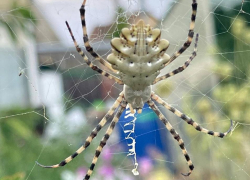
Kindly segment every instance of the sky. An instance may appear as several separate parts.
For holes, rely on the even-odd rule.
[[[86,17],[87,29],[88,33],[92,32],[95,27],[102,26],[106,26],[112,24],[117,16],[116,12],[118,7],[119,6],[124,8],[127,12],[134,13],[139,11],[137,10],[142,10],[147,12],[155,18],[160,20],[165,17],[167,8],[175,2],[179,2],[176,0],[113,0],[93,0],[87,1],[86,10]],[[66,46],[71,45],[71,39],[65,25],[66,19],[69,23],[77,41],[80,42],[82,41],[82,31],[80,17],[79,9],[83,0],[34,0],[34,4],[40,11],[43,16],[50,25],[62,43]],[[215,6],[220,5],[228,9],[232,7],[237,3],[241,2],[243,0],[211,0],[211,3]]]
[[[124,8],[128,12],[134,13],[141,9],[141,10],[149,12],[154,18],[159,19],[165,17],[166,13],[166,8],[172,4],[173,0],[142,0],[143,4],[140,3],[140,0],[94,0],[90,1],[87,1],[86,10],[86,17],[87,29],[88,33],[93,31],[94,28],[100,26],[105,26],[109,25],[114,22],[114,21],[117,16],[116,12],[118,7],[118,5]],[[71,42],[70,37],[65,25],[65,21],[68,21],[78,42],[82,40],[82,31],[80,17],[79,9],[83,0],[35,0],[35,5],[40,11],[43,16],[57,34],[58,37],[65,46],[69,45],[67,44],[73,45],[69,41]]]

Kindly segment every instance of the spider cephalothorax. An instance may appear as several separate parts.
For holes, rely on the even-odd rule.
[[[169,46],[169,42],[164,39],[160,39],[161,31],[158,29],[152,29],[150,25],[145,25],[143,20],[140,20],[136,25],[132,25],[130,29],[126,28],[122,29],[121,33],[120,38],[115,38],[111,40],[111,45],[113,49],[111,54],[107,57],[108,62],[112,65],[112,68],[118,71],[118,75],[125,85],[124,86],[124,96],[128,103],[132,105],[132,108],[141,109],[145,103],[150,99],[151,91],[151,86],[156,78],[160,73],[160,71],[169,60],[171,58],[165,52]]]
[[[196,0],[192,0],[192,10],[191,21],[187,40],[179,50],[177,51],[170,57],[165,53],[169,45],[168,40],[160,39],[161,31],[158,29],[152,29],[149,25],[145,25],[141,19],[136,25],[132,25],[130,29],[126,28],[122,30],[120,38],[115,38],[111,40],[112,49],[112,53],[108,56],[107,61],[100,57],[93,49],[89,43],[86,27],[85,18],[85,8],[86,0],[84,0],[80,10],[82,24],[84,44],[87,51],[98,61],[104,66],[108,68],[110,72],[103,70],[91,62],[78,45],[67,22],[66,24],[73,40],[77,51],[81,55],[88,66],[102,75],[114,80],[117,83],[125,87],[118,97],[111,108],[88,137],[85,142],[76,152],[59,163],[51,166],[45,166],[38,163],[41,166],[47,168],[55,168],[66,165],[68,163],[86,149],[102,128],[107,123],[107,119],[114,116],[105,134],[96,150],[92,163],[84,179],[85,180],[89,179],[94,169],[95,165],[102,150],[110,136],[123,111],[128,104],[130,107],[131,113],[134,113],[134,109],[138,109],[139,114],[140,113],[145,102],[150,106],[174,138],[178,143],[187,162],[189,167],[189,172],[182,175],[189,176],[194,168],[183,141],[179,135],[157,107],[153,101],[155,101],[179,117],[198,131],[217,137],[223,138],[231,131],[233,125],[231,119],[231,125],[228,131],[224,133],[216,132],[205,129],[197,123],[191,118],[181,112],[164,101],[151,90],[152,85],[160,81],[175,75],[181,72],[187,68],[196,55],[198,39],[198,34],[196,35],[193,53],[186,61],[183,65],[172,71],[162,76],[158,77],[160,70],[172,62],[189,47],[193,39],[197,5]]]

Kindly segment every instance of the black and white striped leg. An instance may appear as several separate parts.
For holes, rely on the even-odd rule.
[[[59,163],[59,164],[48,166],[43,165],[37,162],[38,165],[44,168],[59,168],[57,167],[63,166],[67,164],[71,161],[77,156],[81,153],[89,146],[92,141],[96,136],[98,133],[106,123],[109,118],[113,116],[114,113],[117,108],[121,103],[122,102],[124,93],[122,92],[117,99],[111,108],[99,123],[91,133],[88,137],[85,142],[75,153],[68,157],[64,160]]]
[[[233,127],[233,122],[231,119],[231,125],[227,132],[222,133],[220,132],[215,132],[204,128],[197,123],[191,118],[187,116],[181,112],[164,101],[158,96],[154,93],[151,94],[152,99],[156,101],[157,102],[162,105],[170,111],[179,117],[192,126],[198,131],[200,131],[204,133],[208,134],[212,136],[223,138],[224,137],[230,132],[232,131]]]
[[[107,78],[115,80],[118,84],[124,85],[123,84],[122,80],[121,80],[117,77],[103,70],[97,66],[92,63],[84,53],[77,43],[72,32],[70,27],[67,21],[66,20],[66,24],[71,36],[77,51],[83,58],[87,65],[95,71],[96,71],[104,76],[109,77]]]
[[[86,0],[84,0],[80,9],[81,21],[82,25],[83,35],[84,44],[86,49],[95,59],[96,60],[98,61],[106,67],[113,72],[117,73],[115,72],[118,72],[112,68],[111,64],[102,58],[94,51],[89,42],[87,31],[85,17],[85,8]]]
[[[184,174],[182,172],[182,175],[187,176],[189,176],[192,172],[194,168],[193,164],[190,158],[186,149],[185,148],[184,143],[180,136],[179,135],[168,121],[160,111],[155,105],[153,101],[151,100],[149,100],[148,103],[149,105],[153,110],[156,114],[166,127],[173,137],[178,143],[186,160],[190,170],[189,171],[188,173]]]
[[[123,100],[120,107],[119,107],[115,116],[110,124],[110,125],[107,130],[99,145],[96,150],[95,155],[93,159],[90,167],[84,179],[84,180],[88,180],[90,177],[93,171],[99,156],[100,155],[103,148],[106,144],[109,138],[112,133],[114,128],[120,117],[125,108],[126,108],[127,102],[126,102]]]
[[[197,33],[196,35],[195,43],[194,47],[194,50],[192,54],[192,57],[191,55],[187,61],[186,61],[184,65],[179,67],[179,68],[176,69],[171,72],[159,77],[155,80],[153,84],[155,84],[160,81],[168,78],[177,74],[181,72],[187,68],[191,62],[195,57],[197,54],[197,47],[198,39],[199,35]]]
[[[189,47],[192,42],[192,41],[194,34],[195,21],[196,17],[197,9],[197,4],[196,0],[193,0],[192,7],[192,11],[190,27],[189,29],[187,41],[183,44],[183,46],[170,57],[170,60],[164,65],[166,66],[176,59],[179,56]]]

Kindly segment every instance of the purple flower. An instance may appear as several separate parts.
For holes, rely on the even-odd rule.
[[[113,177],[114,173],[114,168],[113,167],[109,165],[107,165],[100,167],[98,170],[99,174],[105,176],[105,177],[109,177],[109,178]]]
[[[104,148],[103,151],[102,155],[103,153],[102,157],[104,161],[111,161],[112,157],[111,149],[109,148]]]
[[[138,165],[139,169],[139,172],[144,175],[150,173],[150,172],[153,168],[153,166],[152,161],[148,158],[145,157],[138,160],[140,161],[138,162],[139,166]]]
[[[87,169],[85,167],[81,167],[79,168],[78,168],[76,173],[77,175],[77,180],[80,179],[82,179],[85,175],[87,173]]]

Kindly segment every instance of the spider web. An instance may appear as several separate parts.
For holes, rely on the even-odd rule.
[[[121,86],[91,70],[77,53],[75,49],[64,22],[68,21],[78,43],[83,47],[81,22],[79,12],[81,0],[40,1],[40,0],[17,3],[0,3],[1,10],[0,43],[0,63],[0,124],[0,180],[11,179],[29,180],[34,179],[60,179],[65,180],[82,179],[91,163],[96,148],[105,132],[106,126],[92,142],[90,147],[65,167],[54,169],[42,169],[36,165],[35,161],[48,165],[56,164],[73,153],[87,137],[109,109],[122,90]],[[198,11],[195,29],[195,33],[199,33],[198,54],[189,67],[181,73],[159,83],[153,87],[154,91],[167,102],[191,117],[204,127],[211,130],[225,132],[230,127],[230,119],[234,120],[234,131],[223,139],[216,138],[197,131],[182,120],[158,105],[166,117],[183,139],[195,168],[190,178],[197,179],[239,179],[244,180],[250,179],[250,136],[249,75],[250,30],[249,25],[250,21],[249,12],[250,1],[232,0],[218,0],[204,1],[198,0]],[[137,22],[141,18],[153,27],[161,29],[161,37],[170,41],[170,46],[166,53],[171,54],[180,48],[186,40],[190,22],[191,8],[191,0],[158,0],[153,3],[149,1],[130,0],[122,1],[95,0],[87,1],[86,20],[91,45],[104,59],[111,52],[110,39],[118,36],[120,31],[124,27],[128,27]],[[134,158],[127,156],[130,142],[124,132],[125,119],[122,119],[117,125],[101,155],[98,161],[91,179],[124,179],[128,180],[175,179],[189,179],[180,175],[189,169],[177,143],[160,123],[156,120],[152,122],[154,127],[140,132],[136,130],[148,122],[136,124],[134,136],[136,144],[143,140],[147,143],[147,138],[152,138],[155,146],[151,146],[143,151],[148,155],[138,159],[140,176],[134,176],[131,172],[134,167]],[[193,44],[178,58],[163,70],[162,74],[169,72],[182,65],[191,54],[194,49]],[[141,116],[136,118],[144,120],[153,115],[150,109],[146,106]],[[96,64],[101,65],[92,58],[88,56]],[[140,147],[135,148],[139,155]]]

